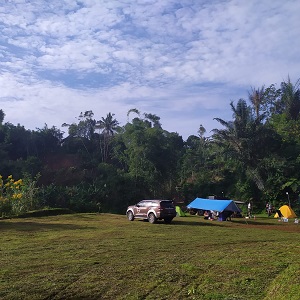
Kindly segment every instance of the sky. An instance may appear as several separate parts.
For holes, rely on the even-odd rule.
[[[275,84],[279,87],[280,83],[288,77],[294,82],[300,77],[300,60],[299,56],[300,42],[300,0],[294,0],[127,0],[0,0],[0,107],[5,113],[4,122],[21,125],[28,129],[35,130],[44,126],[61,128],[62,123],[77,123],[80,113],[92,110],[97,121],[111,112],[123,127],[128,120],[127,114],[130,109],[136,109],[143,113],[154,114],[160,117],[162,128],[170,132],[176,132],[186,140],[189,135],[197,135],[200,124],[206,128],[206,135],[211,135],[211,130],[222,126],[213,118],[232,119],[230,102],[248,98],[248,92],[253,88]]]

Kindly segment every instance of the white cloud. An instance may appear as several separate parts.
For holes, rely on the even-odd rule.
[[[200,123],[212,123],[217,113],[230,117],[229,101],[245,96],[249,87],[280,82],[288,76],[295,80],[299,77],[300,63],[298,57],[300,25],[298,14],[300,2],[295,0],[240,1],[236,0],[216,1],[177,0],[155,1],[105,0],[59,1],[33,0],[29,2],[25,1],[6,1],[4,6],[0,4],[0,25],[3,43],[0,47],[1,86],[0,106],[11,121],[33,128],[46,119],[49,125],[57,125],[75,117],[82,111],[91,109],[102,116],[110,111],[123,119],[129,109],[135,107],[141,110],[159,115],[172,131],[196,133]],[[40,117],[32,119],[29,114],[34,106]],[[181,121],[180,128],[176,129],[178,117]],[[6,101],[9,99],[22,99],[22,101]],[[190,127],[198,122],[196,129]]]

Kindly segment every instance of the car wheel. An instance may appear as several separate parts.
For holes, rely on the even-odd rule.
[[[153,224],[156,223],[157,219],[155,215],[153,214],[155,213],[150,213],[148,216],[148,221]]]
[[[134,220],[134,216],[132,212],[133,211],[129,211],[128,210],[127,215],[129,221],[133,221]]]
[[[164,221],[166,224],[170,224],[173,218],[165,218]]]

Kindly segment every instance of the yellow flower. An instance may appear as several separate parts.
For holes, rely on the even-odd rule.
[[[8,179],[12,179],[12,175],[10,175],[9,174]]]
[[[18,179],[20,180],[14,182],[13,184],[17,186],[20,185],[22,185],[23,181],[22,183],[22,179]],[[11,182],[13,182],[12,179]]]
[[[13,194],[12,197],[14,199],[18,199],[22,198],[23,194],[21,193],[17,193],[19,194]]]

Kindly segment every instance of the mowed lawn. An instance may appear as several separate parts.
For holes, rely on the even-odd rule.
[[[161,222],[153,224],[139,220],[131,222],[127,220],[125,215],[99,214],[74,214],[36,218],[0,220],[0,299],[229,299],[279,299],[300,300],[300,224],[279,222],[272,218],[262,217],[255,220],[235,219],[231,222],[207,221],[197,216],[177,217],[168,225]]]

